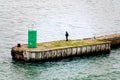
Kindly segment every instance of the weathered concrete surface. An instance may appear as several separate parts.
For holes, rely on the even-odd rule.
[[[99,39],[111,41],[111,46],[113,46],[120,45],[120,34],[113,34],[109,35],[106,35],[97,37],[97,39]]]

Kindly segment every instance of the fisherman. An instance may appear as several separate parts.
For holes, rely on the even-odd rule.
[[[96,40],[96,36],[94,36],[93,39]]]
[[[68,41],[68,37],[69,35],[67,31],[66,32],[65,37],[66,35],[66,41]]]

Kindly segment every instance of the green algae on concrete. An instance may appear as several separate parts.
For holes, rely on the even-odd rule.
[[[47,50],[56,49],[65,48],[74,47],[81,46],[85,46],[99,44],[110,43],[110,41],[102,40],[98,39],[94,40],[92,39],[89,39],[85,40],[68,40],[70,41],[61,40],[48,42],[38,43],[37,46],[39,47],[40,46],[45,47],[42,49]]]

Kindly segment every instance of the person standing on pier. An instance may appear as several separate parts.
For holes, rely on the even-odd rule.
[[[65,37],[66,35],[66,41],[68,41],[68,37],[69,35],[67,31],[66,32]]]

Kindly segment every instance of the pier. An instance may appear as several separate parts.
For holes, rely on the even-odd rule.
[[[71,40],[67,41],[63,40],[47,42],[39,43],[37,43],[37,47],[35,48],[28,48],[28,44],[19,45],[21,44],[19,44],[13,47],[12,48],[11,53],[12,57],[14,60],[31,61],[41,61],[45,60],[54,59],[70,57],[84,55],[91,55],[100,53],[102,54],[104,52],[110,52],[111,48],[111,46],[116,46],[120,44],[120,34],[110,34],[112,35],[108,35],[96,37],[96,39],[90,38],[83,39],[79,40]]]
[[[96,54],[100,52],[109,52],[111,48],[111,43],[110,41],[95,39],[97,40],[90,39],[86,39],[88,40],[73,40],[67,41],[63,40],[59,41],[48,42],[40,43],[37,44],[37,48],[30,48],[26,47],[29,45],[25,44],[21,45],[20,47],[16,46],[13,47],[11,51],[12,58],[15,60],[31,61],[40,61],[52,59],[62,58],[76,56],[85,55],[89,55]],[[62,44],[57,44],[60,43]]]
[[[97,39],[106,40],[111,42],[111,47],[115,47],[120,45],[120,34],[109,34],[111,35],[106,35],[97,37]]]

